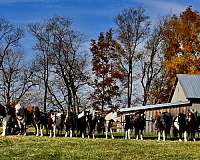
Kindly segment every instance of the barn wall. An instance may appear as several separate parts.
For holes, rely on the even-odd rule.
[[[200,102],[195,102],[194,104],[194,102],[190,105],[187,106],[183,105],[185,106],[174,107],[170,107],[162,109],[163,108],[159,109],[156,109],[158,110],[154,109],[145,111],[145,116],[147,121],[146,122],[145,132],[155,132],[155,127],[154,123],[155,119],[155,116],[157,112],[167,112],[171,113],[172,117],[175,118],[178,114],[179,113],[183,113],[187,114],[188,110],[190,110],[199,111],[200,113]],[[121,119],[122,126],[124,127],[121,127],[124,128],[125,116],[127,114],[132,114],[135,112],[130,112],[122,114],[120,119]],[[122,132],[123,132],[123,130],[122,128]]]
[[[182,87],[181,86],[180,82],[178,81],[174,92],[173,96],[171,100],[171,104],[172,103],[180,101],[187,101],[187,100]]]
[[[194,103],[192,103],[191,109],[196,112],[196,111],[200,112],[200,103],[196,102]]]
[[[178,114],[178,113],[182,112],[180,113],[187,113],[188,109],[190,109],[193,107],[191,106],[181,106],[179,107],[174,108],[170,107],[172,108],[168,108],[153,110],[149,110],[145,112],[146,118],[147,122],[146,120],[146,125],[145,132],[155,132],[155,126],[154,121],[155,123],[155,117],[156,113],[163,112],[167,112],[171,113],[172,117],[175,118]],[[199,107],[199,112],[200,110],[200,104],[198,105]],[[193,106],[196,107],[196,105]]]

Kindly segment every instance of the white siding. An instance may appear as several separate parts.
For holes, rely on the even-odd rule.
[[[187,101],[187,100],[182,87],[181,86],[179,80],[178,82],[175,89],[171,102],[172,103],[180,101]]]

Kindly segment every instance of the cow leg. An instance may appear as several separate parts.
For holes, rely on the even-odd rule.
[[[140,134],[140,139],[143,140],[143,131],[141,129]]]
[[[92,135],[93,139],[95,139],[95,135],[93,131]]]
[[[110,128],[110,130],[111,138],[114,139],[113,132],[112,133],[112,128]]]
[[[54,133],[53,137],[56,137],[56,125],[54,125],[53,128],[53,135]]]
[[[125,133],[125,139],[127,139],[128,135],[128,130],[126,130]]]
[[[65,135],[66,139],[68,135],[68,131],[66,131]]]
[[[187,139],[187,131],[184,131],[184,140],[186,143]]]
[[[43,128],[47,129],[46,130],[46,135],[48,135],[49,129],[48,125],[44,124],[46,125],[43,124]]]
[[[21,135],[22,133],[22,125],[20,121],[16,121],[18,122],[19,131],[18,135]]]
[[[182,141],[182,132],[179,131],[179,141]]]
[[[106,135],[106,139],[108,139],[108,129],[106,125],[105,131]]]
[[[161,133],[162,132],[158,131],[158,141],[160,141],[161,137]]]
[[[92,135],[92,132],[89,128],[88,133],[88,138],[89,140],[91,133]]]
[[[39,136],[39,128],[38,124],[35,125],[36,129],[36,136]]]
[[[7,115],[7,116],[3,118],[3,122],[2,123],[3,127],[3,131],[1,135],[4,136],[6,135],[6,130],[8,121],[10,117],[10,116]]]
[[[84,132],[85,131],[81,130],[81,137],[84,138]]]
[[[138,129],[135,129],[135,132],[136,140],[140,139],[139,138],[139,133]]]
[[[167,140],[166,139],[166,133],[164,129],[163,131],[163,141]]]
[[[52,137],[52,129],[50,129],[50,133],[49,137]]]
[[[39,125],[40,131],[40,135],[42,138],[43,134],[43,128],[42,124]]]
[[[73,136],[73,132],[71,128],[69,132],[70,132],[70,138],[74,137]]]
[[[130,139],[130,129],[128,129],[128,134],[127,132],[128,135],[128,139]]]
[[[23,129],[24,133],[23,131],[24,134],[22,135],[26,136],[27,135],[26,130],[26,124],[23,125]]]
[[[60,133],[60,128],[57,128],[57,134],[59,137]]]
[[[197,141],[195,139],[195,131],[192,132],[193,141]]]
[[[40,135],[42,138],[43,134],[43,130],[44,129],[40,128]]]

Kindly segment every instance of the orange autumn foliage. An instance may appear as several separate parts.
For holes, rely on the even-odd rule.
[[[174,83],[176,75],[176,74],[180,73],[191,74],[200,74],[200,65],[199,67],[200,61],[200,15],[197,11],[192,11],[192,7],[188,7],[186,10],[181,13],[179,17],[175,15],[165,20],[162,26],[162,33],[164,41],[164,56],[165,60],[163,62],[166,71],[168,76],[168,80],[170,88],[171,88]]]
[[[117,81],[124,78],[124,73],[118,58],[119,56],[117,52],[117,42],[113,39],[112,35],[112,31],[111,30],[107,32],[105,33],[107,34],[101,33],[100,34],[98,40],[99,41],[93,40],[92,39],[91,47],[91,51],[93,56],[92,61],[92,69],[94,73],[95,77],[95,92],[93,96],[93,101],[98,102],[102,107],[102,111],[103,109],[104,104],[105,104],[112,101],[112,97],[117,96],[119,91],[119,87],[118,86]]]

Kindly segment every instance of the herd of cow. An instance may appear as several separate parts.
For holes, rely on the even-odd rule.
[[[77,114],[72,110],[74,109],[70,109],[65,113],[61,113],[52,111],[52,110],[47,113],[42,112],[38,107],[31,107],[33,106],[24,107],[19,103],[13,103],[8,106],[4,106],[0,104],[0,117],[2,121],[3,131],[2,135],[18,133],[20,135],[26,135],[26,130],[29,125],[34,126],[36,136],[43,136],[43,129],[46,128],[46,135],[49,135],[49,137],[56,137],[56,131],[57,129],[57,134],[61,133],[65,129],[66,132],[65,137],[79,136],[83,138],[86,136],[89,138],[95,138],[95,134],[96,132],[105,134],[106,140],[108,137],[108,131],[110,132],[110,136],[113,140],[113,127],[118,118],[119,111],[113,110],[104,114],[93,110],[83,110],[81,113]],[[172,128],[174,135],[179,137],[179,140],[181,140],[183,135],[184,141],[191,139],[195,141],[195,134],[199,129],[200,119],[197,115],[197,112],[193,112],[188,110],[188,114],[180,113],[176,117],[172,117],[170,113],[166,112],[161,113],[157,113],[155,117],[155,127],[157,131],[159,141],[161,138],[161,132],[163,135],[163,140],[165,141]],[[145,128],[146,121],[144,111],[139,111],[132,114],[126,114],[124,122],[125,139],[131,139],[131,132],[134,128],[136,139],[143,139],[143,131]]]

